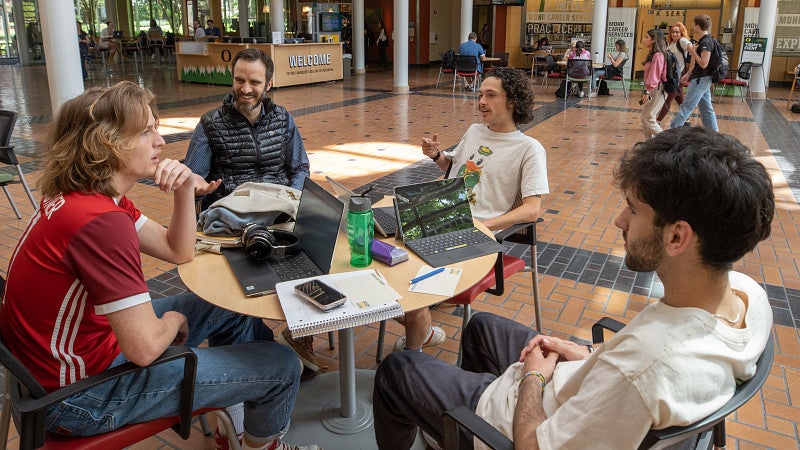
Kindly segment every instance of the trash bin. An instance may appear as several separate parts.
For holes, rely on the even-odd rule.
[[[342,54],[343,70],[343,80],[348,80],[351,78],[352,60],[352,54]]]

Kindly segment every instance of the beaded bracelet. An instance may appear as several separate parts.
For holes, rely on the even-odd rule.
[[[536,377],[541,381],[542,391],[544,391],[545,386],[547,382],[544,376],[544,375],[537,371],[529,371],[523,375],[519,382],[519,386],[521,387],[523,382],[529,377],[531,376],[535,376]]]

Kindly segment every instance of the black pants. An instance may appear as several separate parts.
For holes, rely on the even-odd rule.
[[[380,63],[382,67],[386,67],[388,64],[387,53],[388,41],[387,41],[382,41],[378,43],[379,59]],[[381,43],[386,42],[386,44]]]
[[[481,395],[488,386],[512,364],[518,361],[521,349],[538,333],[519,323],[488,313],[476,313],[463,332],[461,344],[463,353],[462,368],[417,351],[407,351],[390,354],[377,369],[373,397],[374,428],[379,449],[409,449],[414,443],[417,425],[441,443],[443,439],[442,413],[459,405],[465,405],[474,411]]]

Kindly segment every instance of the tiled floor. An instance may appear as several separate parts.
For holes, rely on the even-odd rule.
[[[637,100],[626,100],[618,89],[612,97],[563,101],[537,87],[536,119],[524,132],[540,140],[547,150],[551,192],[544,200],[545,212],[538,230],[538,260],[545,332],[588,339],[590,325],[603,315],[628,320],[661,293],[661,284],[654,275],[633,273],[623,266],[622,236],[611,222],[624,203],[611,184],[611,172],[622,152],[642,137]],[[420,154],[419,139],[437,132],[445,146],[455,145],[469,124],[477,121],[475,96],[458,91],[453,96],[448,87],[434,89],[438,68],[414,68],[409,72],[410,95],[393,95],[391,71],[373,72],[346,81],[274,90],[271,97],[294,114],[309,153],[313,178],[318,181],[329,175],[352,187],[373,183],[386,194],[394,185],[438,177],[435,166]],[[721,131],[732,134],[748,145],[773,175],[778,205],[772,236],[735,266],[766,286],[774,310],[776,358],[763,391],[727,420],[730,449],[770,448],[783,449],[799,448],[800,398],[800,276],[798,272],[800,176],[800,116],[786,110],[787,87],[771,87],[768,100],[755,100],[752,105],[727,97],[715,104]],[[229,87],[177,83],[174,68],[165,65],[139,74],[115,72],[107,77],[97,69],[88,85],[106,85],[127,78],[150,88],[158,95],[161,130],[167,142],[163,156],[182,158],[200,115],[217,105]],[[35,153],[52,121],[45,67],[0,66],[0,108],[18,111],[20,117],[12,140],[32,183],[38,178]],[[530,293],[530,273],[514,275],[504,297],[485,295],[474,304],[476,310],[494,312],[533,326],[534,315]],[[145,257],[142,262],[154,296],[170,295],[183,289],[174,266]],[[4,273],[11,253],[26,223],[16,219],[4,198],[0,203],[0,273]],[[459,335],[460,315],[452,306],[434,308],[433,317],[453,338],[428,352],[449,361],[455,361]],[[130,196],[150,218],[165,224],[170,214],[164,195],[144,181],[131,190]],[[170,431],[141,443],[135,448],[212,448],[213,441],[196,432],[189,441],[181,441]],[[357,367],[374,368],[377,326],[356,329]],[[315,342],[318,353],[328,356],[327,370],[336,370],[335,351],[330,351],[321,335]],[[23,214],[30,215],[33,210],[18,187],[10,188]],[[389,323],[385,352],[403,330],[397,323]],[[13,429],[8,445],[17,448]]]

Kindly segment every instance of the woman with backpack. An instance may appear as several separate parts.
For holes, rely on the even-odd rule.
[[[678,62],[679,74],[679,78],[686,70],[689,60],[688,45],[692,43],[689,38],[687,30],[682,22],[677,22],[670,27],[670,32],[667,38],[667,50],[674,54]],[[670,110],[673,99],[680,105],[683,103],[683,89],[684,85],[682,84],[678,92],[668,93],[664,104],[657,116],[657,121],[661,122]]]
[[[648,139],[663,131],[656,118],[656,114],[664,104],[665,96],[663,83],[666,79],[666,66],[665,61],[666,43],[662,32],[658,29],[652,29],[647,31],[643,39],[643,46],[650,49],[644,64],[644,88],[640,102],[642,106],[641,117],[645,139]]]

